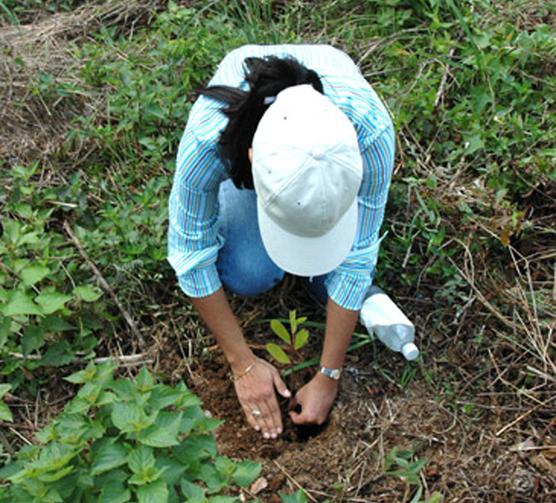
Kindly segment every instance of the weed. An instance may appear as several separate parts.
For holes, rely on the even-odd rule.
[[[78,351],[88,355],[98,343],[95,333],[104,326],[103,321],[108,318],[107,310],[102,298],[102,292],[92,284],[89,274],[81,271],[73,249],[68,245],[64,236],[50,227],[53,215],[63,204],[56,189],[42,189],[31,180],[38,168],[36,164],[29,167],[15,167],[7,172],[11,189],[4,205],[2,224],[3,233],[0,239],[0,255],[2,259],[0,271],[0,357],[3,362],[1,374],[9,376],[14,390],[24,381],[23,368],[30,376],[33,370],[41,366],[56,366],[72,361]],[[31,380],[29,384],[33,387],[37,383]]]
[[[430,498],[422,501],[423,488],[421,480],[421,473],[427,463],[426,459],[414,459],[416,449],[408,450],[400,450],[395,446],[385,458],[384,469],[384,475],[398,477],[405,481],[410,486],[417,487],[411,498],[410,503],[440,503],[443,499],[441,494],[437,492],[433,493]]]
[[[77,394],[54,421],[37,434],[40,444],[26,447],[19,452],[16,459],[0,471],[0,478],[10,483],[0,488],[0,501],[8,503],[13,501],[53,503],[63,501],[73,501],[124,502],[133,499],[145,503],[151,501],[204,501],[235,503],[240,499],[229,496],[216,496],[236,485],[242,487],[249,485],[260,473],[261,465],[249,461],[235,462],[224,456],[218,455],[213,431],[222,422],[205,415],[196,396],[181,383],[174,387],[156,383],[145,367],[141,369],[135,380],[113,378],[114,365],[110,363],[96,366],[91,363],[86,368],[67,377],[67,381],[81,385]]]

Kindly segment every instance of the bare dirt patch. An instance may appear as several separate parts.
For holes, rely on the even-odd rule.
[[[212,415],[226,421],[216,432],[221,452],[232,457],[257,459],[264,465],[262,474],[269,486],[257,495],[264,501],[272,502],[279,501],[277,494],[303,487],[316,502],[334,498],[338,501],[369,501],[392,502],[406,501],[415,491],[401,477],[385,474],[384,463],[393,448],[413,450],[415,459],[427,459],[427,464],[421,475],[422,484],[428,494],[440,490],[446,501],[531,502],[550,501],[549,497],[553,466],[550,461],[541,467],[535,450],[524,450],[520,443],[528,438],[526,430],[520,435],[496,435],[512,415],[512,407],[506,409],[499,399],[486,392],[472,400],[474,407],[465,408],[466,401],[416,380],[404,390],[380,377],[378,368],[384,365],[394,374],[405,366],[400,358],[378,347],[376,360],[370,347],[349,356],[338,399],[328,423],[319,431],[303,432],[286,418],[284,434],[277,440],[265,440],[248,426],[238,405],[233,386],[227,376],[227,366],[221,354],[216,352],[210,360],[203,360],[193,373],[192,389],[203,399],[206,408]],[[553,444],[550,433],[546,431],[535,439],[529,438],[530,445]],[[281,409],[286,410],[288,401],[283,401]]]

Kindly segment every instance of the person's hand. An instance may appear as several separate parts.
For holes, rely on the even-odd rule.
[[[274,388],[284,397],[291,397],[290,393],[275,367],[262,359],[256,358],[255,363],[251,370],[234,381],[235,390],[248,422],[256,430],[262,432],[264,438],[276,438],[282,431],[282,419]]]
[[[289,414],[293,422],[298,425],[309,425],[313,424],[320,425],[325,422],[335,399],[338,389],[338,382],[318,372],[314,377],[297,392],[290,405],[290,410]],[[301,406],[301,410],[299,413],[295,409]]]

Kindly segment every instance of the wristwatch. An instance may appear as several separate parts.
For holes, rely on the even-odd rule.
[[[342,372],[342,369],[337,369],[329,368],[322,366],[319,371],[326,376],[334,380],[339,380],[340,377]]]

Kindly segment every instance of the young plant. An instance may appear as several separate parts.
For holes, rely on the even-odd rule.
[[[186,501],[193,503],[239,503],[239,498],[230,495],[235,486],[246,487],[260,474],[260,465],[250,461],[236,462],[218,454],[213,431],[222,422],[205,415],[198,398],[182,382],[174,387],[156,383],[147,369],[143,368],[135,379],[113,379],[114,364],[110,363],[96,366],[91,363],[83,370],[70,375],[66,380],[83,386],[56,419],[36,435],[39,444],[22,448],[13,462],[0,470],[0,479],[8,484],[0,486],[0,502],[40,503],[124,503],[130,501],[141,503],[175,503]]]
[[[301,317],[297,318],[295,310],[291,310],[289,316],[289,322],[290,328],[289,332],[282,322],[276,319],[271,320],[270,326],[275,335],[280,338],[283,344],[267,343],[266,348],[271,357],[279,363],[284,364],[300,363],[304,360],[300,353],[300,349],[304,347],[308,342],[309,332],[306,328],[299,329],[300,326],[307,321],[307,317]]]
[[[418,458],[414,460],[415,450],[402,450],[394,447],[385,458],[384,475],[398,477],[405,481],[410,487],[415,485],[416,489],[409,503],[441,503],[443,498],[439,492],[434,492],[431,497],[425,500],[420,499],[423,493],[423,487],[420,476],[421,470],[425,467],[427,460]]]

